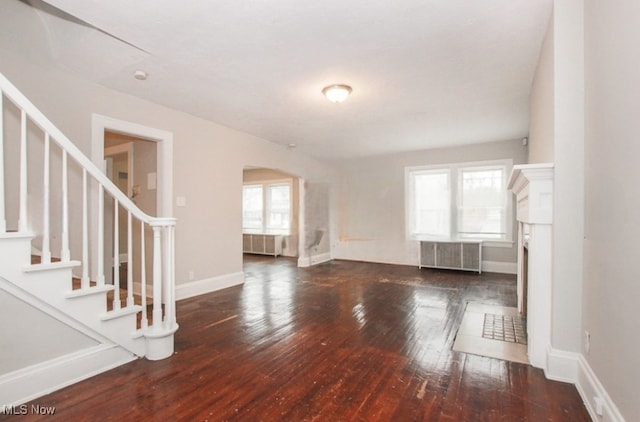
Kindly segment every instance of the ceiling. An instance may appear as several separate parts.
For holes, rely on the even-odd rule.
[[[199,1],[195,0],[3,0],[0,6],[0,48],[14,49],[34,61],[45,62],[107,87],[153,101],[283,145],[296,144],[299,150],[322,159],[347,159],[362,156],[520,138],[528,135],[529,93],[543,37],[549,21],[553,0],[409,0],[394,2],[386,0],[276,0]],[[331,104],[320,94],[323,87],[339,82],[353,86],[352,96],[343,104]],[[146,82],[135,79],[132,74],[139,68],[150,74]]]

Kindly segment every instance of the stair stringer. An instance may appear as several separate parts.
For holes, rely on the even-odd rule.
[[[0,237],[0,287],[17,297],[48,314],[58,320],[101,343],[118,345],[139,357],[146,356],[146,342],[142,332],[136,330],[136,317],[135,308],[130,313],[107,312],[107,300],[106,296],[108,289],[93,287],[86,289],[87,293],[93,290],[98,292],[78,296],[70,294],[79,292],[72,290],[72,269],[78,262],[57,263],[41,266],[41,264],[30,265],[30,242],[33,236],[27,235],[10,234]]]

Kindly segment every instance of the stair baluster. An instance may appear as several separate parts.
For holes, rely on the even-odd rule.
[[[50,232],[50,134],[45,133],[44,141],[43,178],[44,176],[43,197],[43,222],[42,245],[42,249],[41,262],[46,264],[51,263]]]
[[[18,229],[20,233],[26,234],[28,230],[27,209],[27,190],[28,186],[27,151],[27,118],[25,110],[21,109],[21,123],[20,146],[20,179],[19,181],[20,185],[19,189],[20,195],[19,201],[20,205],[19,212],[19,218]]]
[[[6,258],[0,266],[0,275],[25,291],[27,295],[75,319],[89,331],[99,333],[96,338],[109,340],[134,353],[154,360],[169,357],[173,351],[173,335],[178,327],[175,317],[175,219],[152,217],[143,212],[90,160],[22,94],[0,73],[0,238],[18,239],[24,252],[38,244],[30,244],[35,239],[42,241],[40,265],[26,265],[26,260],[15,260],[18,267],[6,269],[14,262]],[[126,300],[120,296],[120,239],[125,240],[125,227],[127,251]],[[113,233],[106,233],[105,219],[112,218],[104,209],[111,199],[113,204]],[[151,229],[154,242],[147,260],[145,236]],[[72,282],[72,270],[81,266],[80,286]],[[81,216],[81,232],[70,225],[72,216]],[[38,204],[39,196],[32,201],[29,197],[30,191],[37,192],[42,188],[42,204]],[[39,142],[43,142],[42,178],[39,172]],[[105,253],[113,253],[113,267],[105,268]],[[43,138],[30,136],[30,129],[42,129]],[[107,292],[113,292],[112,311],[107,308]],[[61,164],[60,178],[52,176],[52,170],[57,168],[58,158]],[[113,285],[107,284],[105,275],[113,271]],[[5,175],[13,185],[11,190],[5,190]],[[136,316],[140,319],[139,326],[125,328],[131,322],[136,325]],[[149,297],[153,300],[150,316],[147,308]],[[140,223],[140,238],[133,234]],[[147,284],[147,274],[151,270],[152,281]],[[19,117],[5,100],[15,106]],[[5,115],[16,116],[7,123]],[[7,233],[7,229],[17,229],[18,233]],[[35,282],[38,273],[43,274],[39,282]],[[96,218],[90,222],[90,210]],[[55,200],[59,196],[61,200],[60,207]],[[118,215],[122,206],[123,218]],[[112,250],[107,244],[113,240]]]

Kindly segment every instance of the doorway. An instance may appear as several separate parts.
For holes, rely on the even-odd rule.
[[[172,165],[173,153],[173,133],[96,114],[92,118],[92,148],[91,153],[92,161],[101,168],[122,191],[144,212],[152,216],[171,217],[173,213],[171,200],[173,181]],[[106,236],[104,247],[104,268],[113,270],[113,236]],[[113,226],[113,214],[113,204],[107,206],[108,202],[105,202],[105,233],[114,233]],[[97,243],[91,243],[91,261],[90,266],[92,279],[98,279],[97,268]],[[119,259],[127,260],[121,251],[126,251],[127,246],[122,243],[123,236],[119,235]],[[97,238],[97,218],[93,213],[90,217],[93,236]],[[93,207],[98,205],[97,188],[91,192]],[[107,270],[103,275],[107,283],[112,282],[112,271]],[[136,249],[135,241],[132,249]]]
[[[146,214],[152,216],[157,216],[157,143],[133,136],[105,130],[104,137],[104,151],[106,175],[114,184]],[[128,214],[125,208],[120,205],[116,211],[112,201],[106,200],[105,205],[105,264],[112,269],[106,276],[107,283],[112,283],[115,270],[119,271],[119,278],[121,285],[126,280],[129,265]],[[114,247],[114,239],[116,229],[118,234],[118,269],[115,268],[113,251]],[[114,221],[118,221],[118,228],[113,227]],[[114,212],[118,213],[116,220]],[[144,240],[151,241],[149,232],[149,239]],[[133,222],[136,227],[138,222]]]
[[[260,254],[289,257],[298,257],[299,246],[300,200],[299,177],[278,170],[252,167],[243,170],[243,253]]]

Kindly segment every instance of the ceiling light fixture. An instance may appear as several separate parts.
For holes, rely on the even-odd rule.
[[[326,96],[328,100],[334,103],[341,103],[345,101],[352,91],[352,89],[350,86],[342,84],[335,84],[337,85],[332,85],[325,87],[321,92]]]

